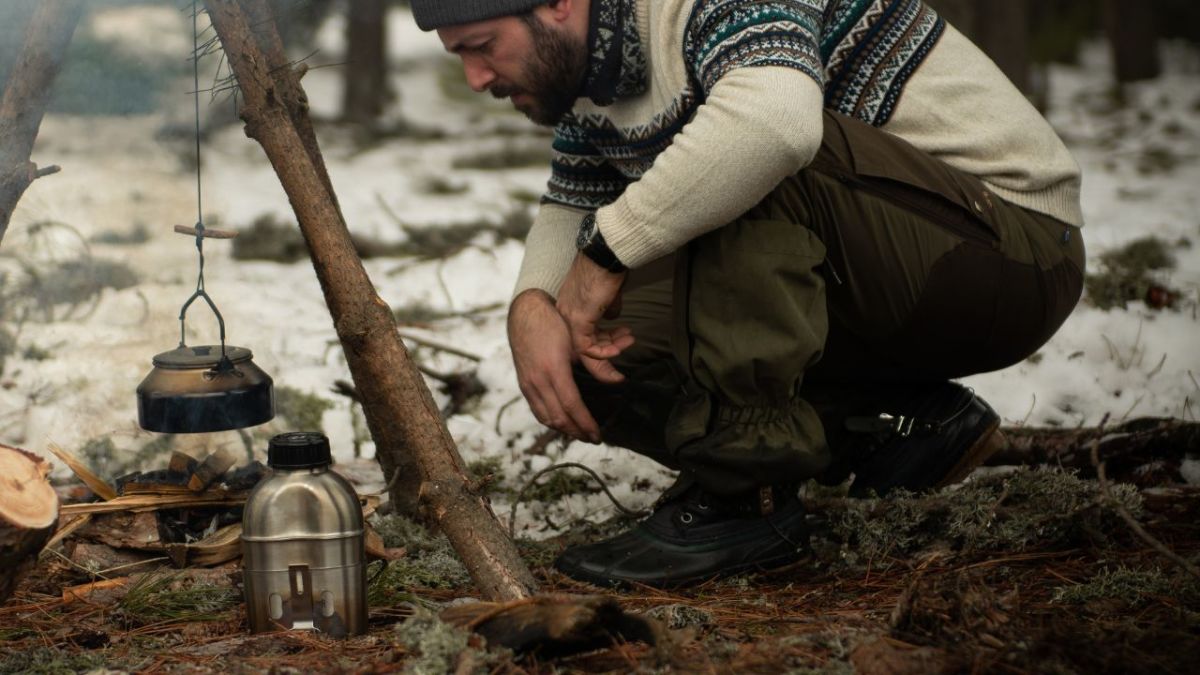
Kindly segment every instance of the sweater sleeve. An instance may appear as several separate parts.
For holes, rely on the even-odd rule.
[[[526,238],[526,247],[513,297],[535,287],[555,296],[576,254],[575,240],[581,220],[588,211],[544,201]]]
[[[617,257],[629,267],[636,267],[672,252],[690,240],[734,220],[764,197],[782,181],[808,164],[821,146],[823,93],[816,80],[804,70],[788,66],[765,65],[727,70],[713,83],[704,102],[666,150],[657,157],[652,167],[637,181],[629,185],[618,199],[596,211],[598,227]]]

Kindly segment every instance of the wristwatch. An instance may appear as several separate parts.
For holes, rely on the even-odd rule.
[[[601,267],[612,273],[621,273],[628,269],[607,245],[597,225],[596,218],[594,212],[586,215],[581,222],[576,241],[576,247],[584,255]]]

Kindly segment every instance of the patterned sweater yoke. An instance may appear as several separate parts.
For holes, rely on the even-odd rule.
[[[920,0],[590,0],[589,63],[583,95],[555,130],[550,181],[529,238],[516,292],[537,287],[554,295],[574,256],[573,237],[583,213],[594,211],[601,232],[621,261],[633,268],[666,254],[744,213],[784,179],[807,166],[820,146],[823,107],[870,123],[977,177],[1001,198],[1075,225],[1082,225],[1079,168],[1053,129],[980,50]]]

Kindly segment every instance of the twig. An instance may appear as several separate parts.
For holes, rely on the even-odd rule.
[[[1200,569],[1173,551],[1143,528],[1123,506],[1113,498],[1110,492],[1103,462],[1099,458],[1099,440],[1091,444],[1091,460],[1096,469],[1098,481],[1103,499],[1111,507],[1116,511],[1119,516],[1136,535],[1162,555],[1178,565],[1194,578],[1200,580]]]
[[[481,362],[484,358],[478,355],[438,341],[433,339],[413,334],[407,331],[402,330],[398,330],[398,334],[402,338],[430,348],[448,353],[477,362]]]
[[[596,481],[619,512],[629,517],[640,517],[648,513],[644,510],[634,511],[621,504],[612,493],[606,483],[592,468],[579,463],[567,462],[553,465],[539,471],[527,481],[518,493],[511,508],[508,526],[510,536],[515,538],[515,520],[519,505],[523,502],[525,495],[541,476],[553,471],[569,468],[576,468],[584,470]]]
[[[502,405],[497,412],[494,428],[497,435],[502,435],[501,428],[501,420],[503,415],[509,407],[522,400],[523,396],[516,396]]]

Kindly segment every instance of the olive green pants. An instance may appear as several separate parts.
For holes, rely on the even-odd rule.
[[[1048,340],[1066,318],[1080,297],[1085,255],[1079,229],[1003,201],[972,176],[956,170],[891,135],[847,117],[826,112],[823,144],[811,165],[786,180],[741,218],[691,242],[675,254],[631,272],[623,294],[622,324],[631,326],[637,342],[614,362],[628,380],[619,386],[600,385],[579,368],[575,378],[608,443],[627,447],[693,475],[704,488],[719,494],[737,494],[765,485],[795,483],[821,474],[837,451],[837,433],[823,410],[891,386],[942,380],[999,369],[1023,360]]]

